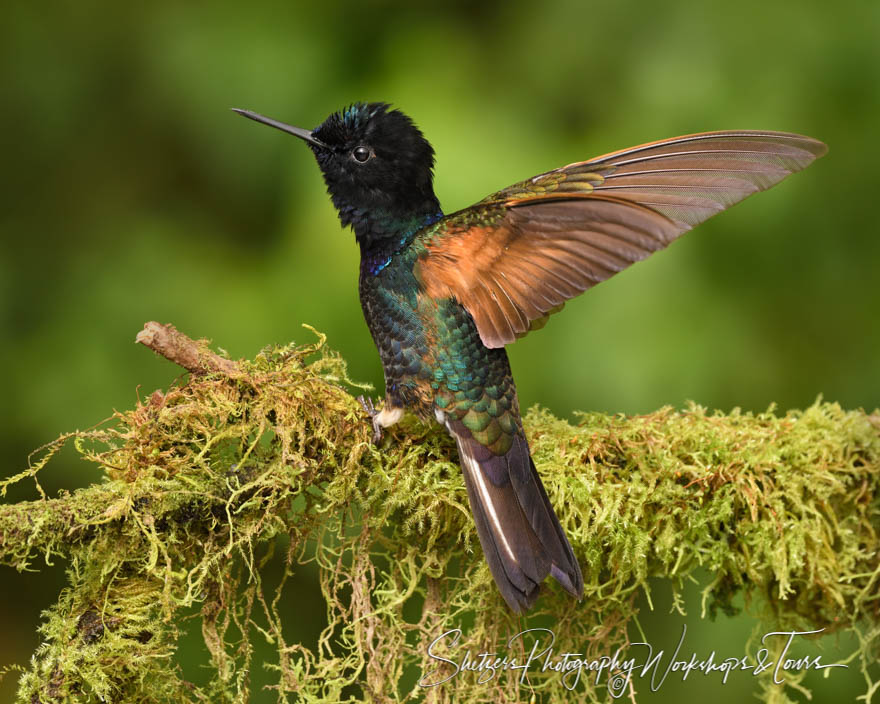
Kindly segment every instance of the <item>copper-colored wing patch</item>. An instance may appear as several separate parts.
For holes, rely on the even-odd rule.
[[[501,347],[529,331],[532,321],[540,320],[574,296],[663,247],[676,236],[678,229],[669,219],[647,208],[611,198],[534,200],[528,207],[512,207],[500,222],[492,226],[472,226],[458,232],[450,230],[427,244],[427,255],[419,261],[419,275],[428,294],[436,298],[454,297],[469,311],[476,324],[483,342],[489,347]]]

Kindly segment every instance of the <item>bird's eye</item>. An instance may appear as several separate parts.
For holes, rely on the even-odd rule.
[[[364,163],[368,161],[373,155],[372,151],[368,147],[362,146],[357,146],[352,152],[352,158],[356,161],[360,163]]]

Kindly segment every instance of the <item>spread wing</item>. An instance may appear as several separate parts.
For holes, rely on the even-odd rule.
[[[419,236],[421,251],[415,270],[427,293],[436,298],[454,297],[470,312],[486,347],[502,347],[539,325],[569,299],[664,247],[684,232],[753,193],[769,188],[827,152],[823,143],[808,137],[780,132],[732,131],[703,133],[654,142],[553,170],[494,193],[475,205],[444,218]]]

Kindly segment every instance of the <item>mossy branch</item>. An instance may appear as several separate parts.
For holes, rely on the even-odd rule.
[[[533,688],[544,701],[563,701],[572,694],[542,673],[531,673],[527,684],[510,675],[482,684],[463,676],[424,691],[412,679],[438,667],[427,659],[427,643],[467,619],[467,640],[478,650],[501,648],[509,635],[528,627],[505,610],[479,552],[453,444],[441,429],[406,421],[379,449],[370,444],[370,428],[351,394],[343,361],[322,344],[267,349],[252,361],[230,361],[170,327],[149,322],[137,339],[191,372],[188,380],[113,416],[98,429],[63,435],[24,471],[0,483],[0,496],[14,483],[33,478],[41,499],[0,505],[0,561],[22,570],[57,557],[67,560],[70,585],[46,614],[42,643],[20,681],[19,701],[247,702],[253,666],[272,669],[279,701],[406,700],[489,702],[523,700]],[[712,414],[697,406],[633,417],[583,414],[575,425],[534,409],[524,418],[536,463],[585,573],[585,599],[579,604],[550,586],[527,623],[552,623],[557,640],[598,655],[625,644],[637,594],[649,591],[649,577],[665,577],[679,596],[685,580],[702,567],[715,576],[704,592],[704,610],[731,609],[734,593],[759,596],[776,629],[855,629],[862,644],[859,654],[870,694],[877,690],[870,667],[880,650],[880,417],[819,402],[804,411]],[[309,559],[317,561],[329,624],[315,649],[287,640],[291,625],[279,615],[289,577]],[[46,463],[68,442],[106,473],[103,482],[49,499],[37,481]],[[212,670],[210,682],[198,687],[184,679],[174,657],[182,619],[197,609]],[[278,545],[285,551],[282,583],[269,590],[260,577]],[[272,663],[252,663],[253,639],[265,639],[278,653]],[[782,688],[767,687],[766,700],[783,701]],[[589,699],[607,698],[582,680]]]

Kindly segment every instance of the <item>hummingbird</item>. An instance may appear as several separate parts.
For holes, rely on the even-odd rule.
[[[386,394],[381,411],[362,401],[372,420],[375,441],[408,410],[425,420],[442,423],[456,442],[472,515],[486,562],[503,599],[514,612],[523,613],[533,605],[548,574],[574,597],[582,599],[584,583],[580,565],[549,500],[530,454],[505,346],[542,325],[571,298],[663,248],[686,231],[751,194],[768,188],[827,152],[823,142],[793,133],[742,130],[699,133],[653,142],[554,169],[504,188],[457,212],[444,214],[433,188],[434,149],[410,117],[384,102],[358,102],[330,115],[313,130],[295,127],[250,111],[233,109],[243,116],[300,138],[311,148],[343,227],[351,227],[360,250],[359,293],[363,313],[382,361]]]

